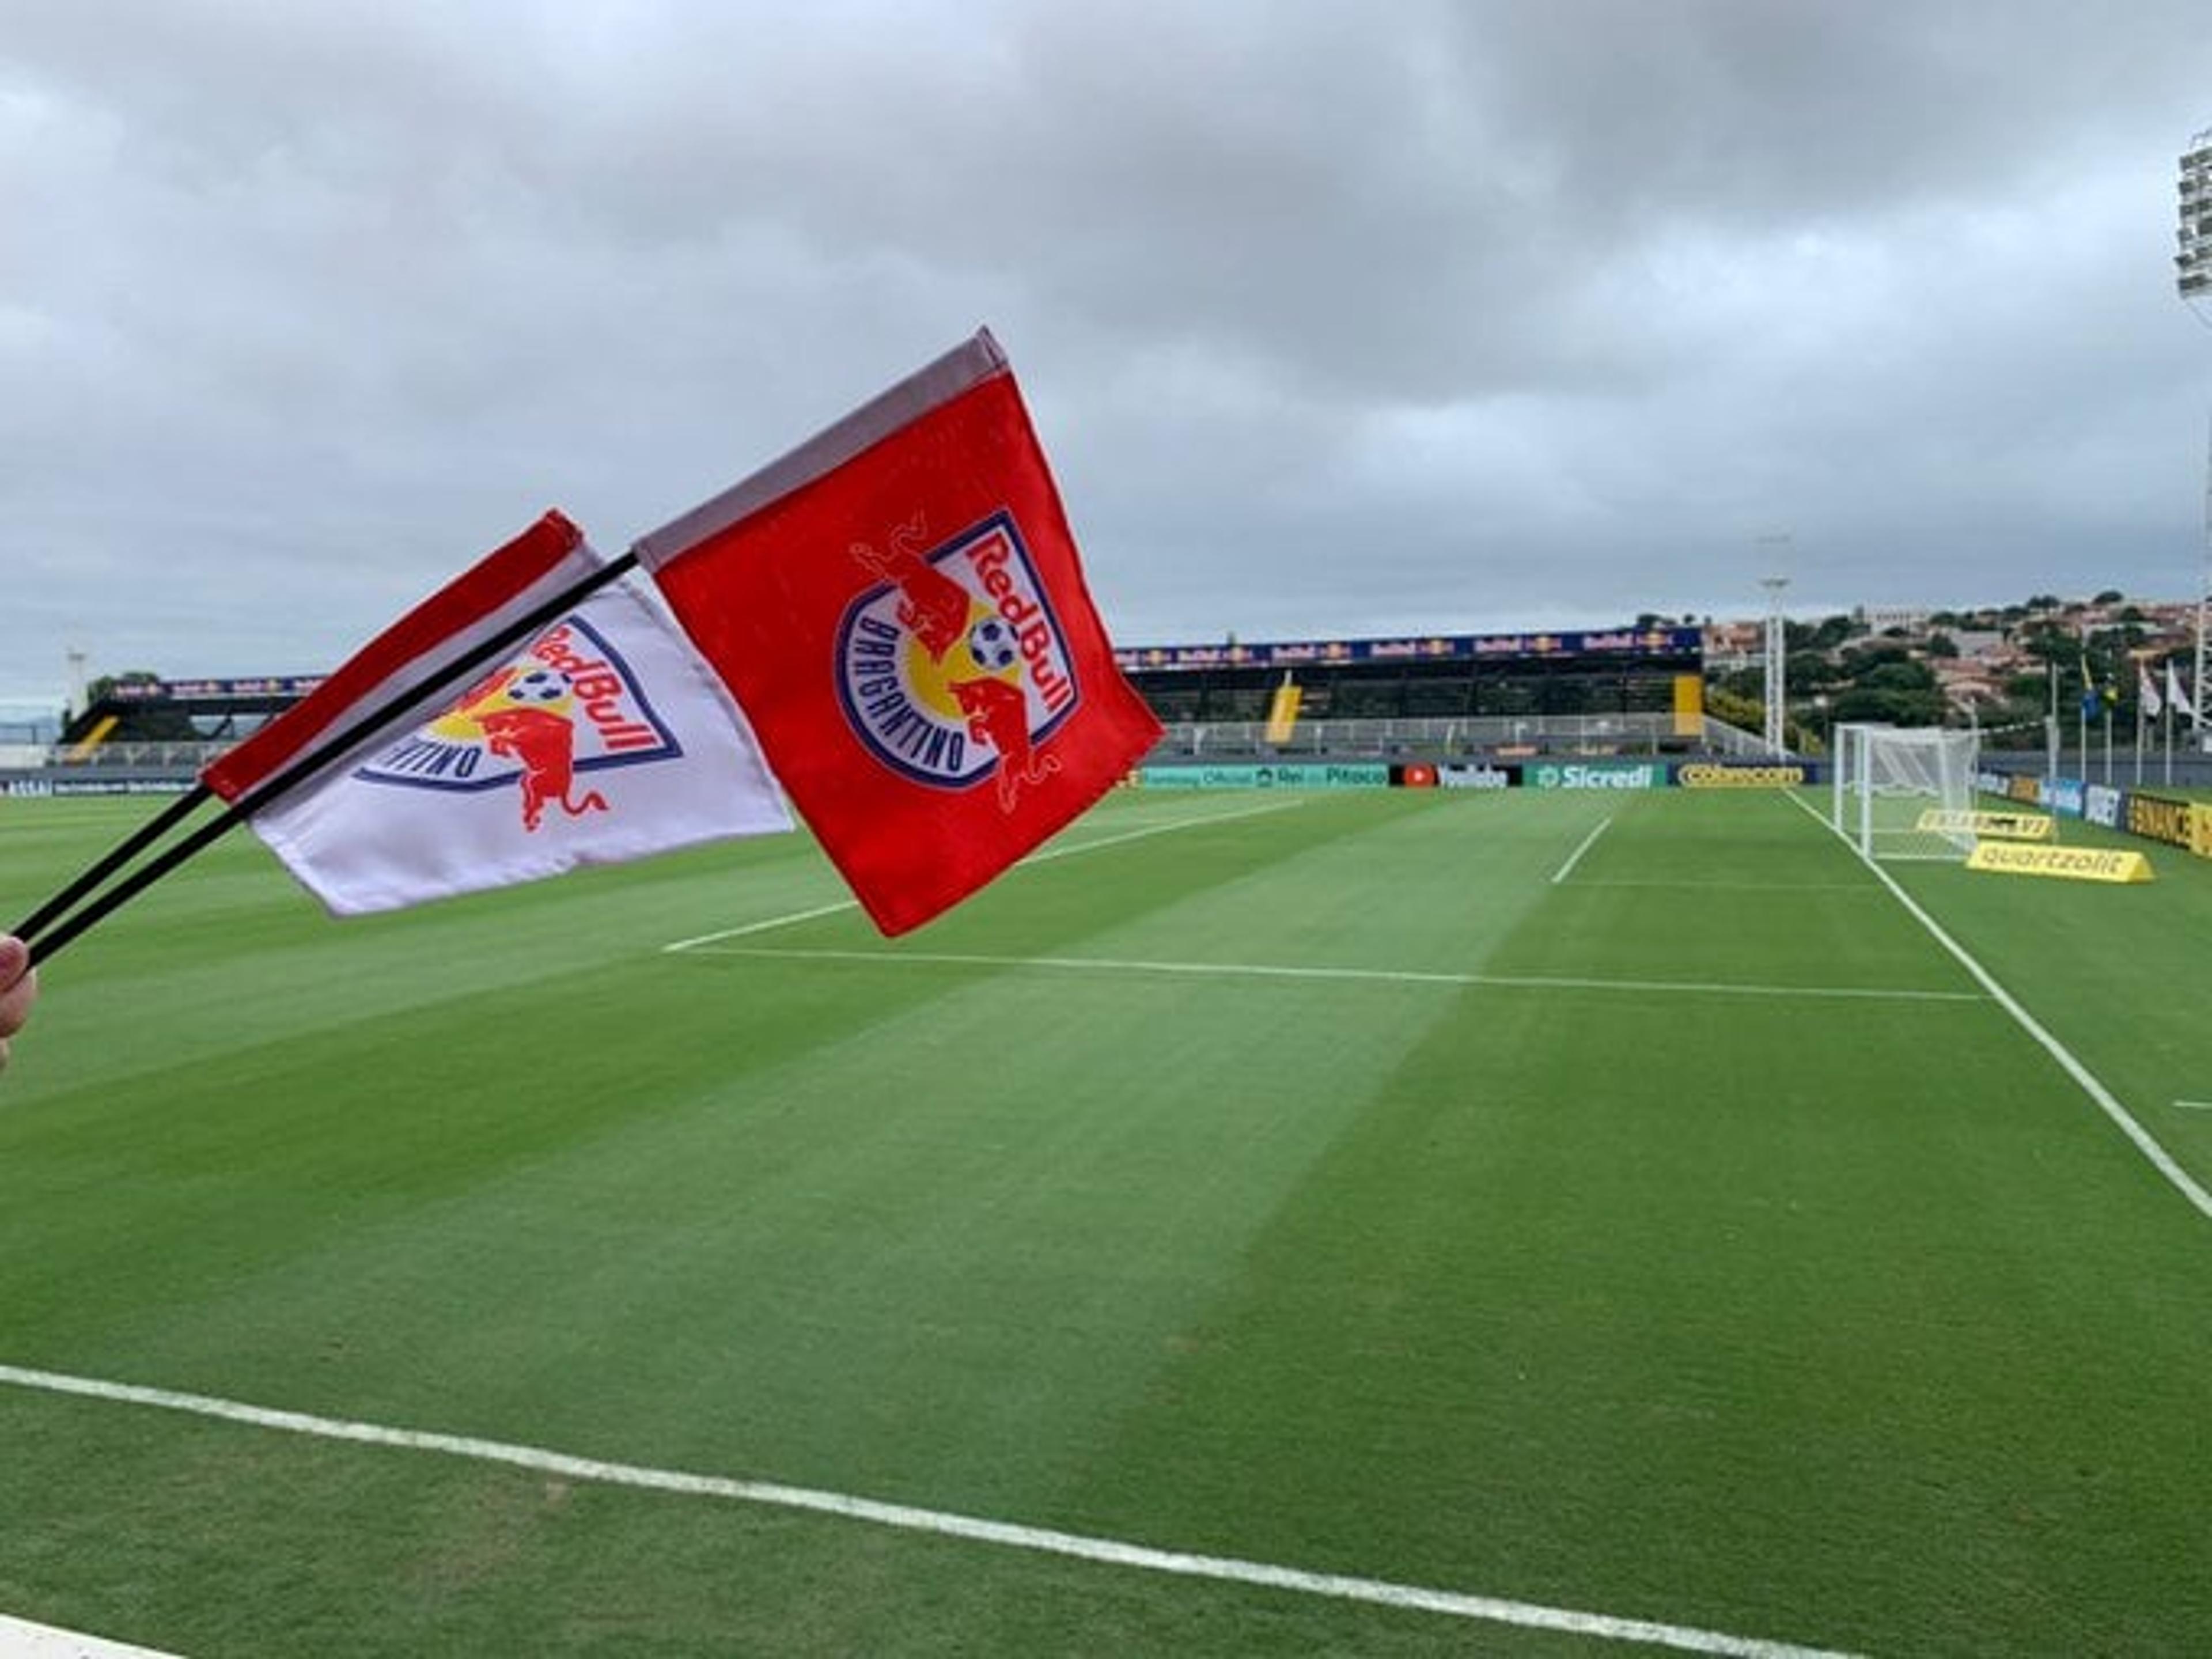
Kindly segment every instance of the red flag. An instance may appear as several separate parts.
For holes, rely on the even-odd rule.
[[[1005,356],[984,331],[727,493],[638,543],[636,550],[687,632],[745,711],[770,766],[878,927],[891,935],[915,927],[972,893],[1093,805],[1159,737],[1159,724],[1119,672],[1087,590],[1063,508]]]
[[[303,699],[217,758],[201,775],[204,782],[227,802],[235,802],[321,742],[345,731],[383,704],[393,703],[390,718],[369,742],[420,717],[426,706],[452,695],[442,687],[406,702],[405,693],[599,566],[579,528],[557,511],[550,513],[427,599],[363,647]]]

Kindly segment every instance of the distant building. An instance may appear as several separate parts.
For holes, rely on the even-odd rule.
[[[1910,633],[1917,634],[1924,631],[1932,611],[1929,607],[1860,606],[1853,611],[1854,618],[1863,624],[1870,633],[1880,635],[1894,629],[1901,629]]]

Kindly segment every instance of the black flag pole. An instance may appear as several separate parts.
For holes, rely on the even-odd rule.
[[[49,962],[72,940],[259,811],[375,736],[422,699],[450,687],[503,651],[532,637],[584,598],[636,567],[638,557],[634,550],[614,558],[460,654],[444,667],[409,685],[376,708],[242,794],[216,816],[116,882],[55,925],[55,919],[103,879],[179,823],[213,793],[204,784],[167,809],[39,908],[19,937],[32,947],[34,965]]]
[[[46,927],[138,854],[158,842],[211,796],[212,791],[202,782],[175,800],[75,878],[10,931],[27,945]]]

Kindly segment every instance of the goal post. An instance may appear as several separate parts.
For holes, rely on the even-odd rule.
[[[1971,829],[1960,827],[1970,822],[1978,734],[1970,730],[1847,723],[1836,729],[1832,748],[1832,826],[1867,859],[1962,860],[1972,852],[1975,838]]]

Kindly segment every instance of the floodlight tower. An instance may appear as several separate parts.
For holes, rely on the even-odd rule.
[[[2178,250],[2175,260],[2178,293],[2202,324],[2212,329],[2212,127],[2197,133],[2179,161]],[[2208,607],[2212,605],[2212,435],[2208,435],[2203,565],[2198,586],[2193,675],[2191,690],[2198,719],[2196,729],[2203,745],[2207,718],[2212,716],[2205,687],[2208,660]]]
[[[1778,757],[1786,753],[1784,738],[1786,690],[1784,667],[1784,631],[1782,596],[1790,581],[1786,575],[1774,574],[1760,580],[1769,597],[1765,629],[1765,696],[1764,739],[1768,754]]]

